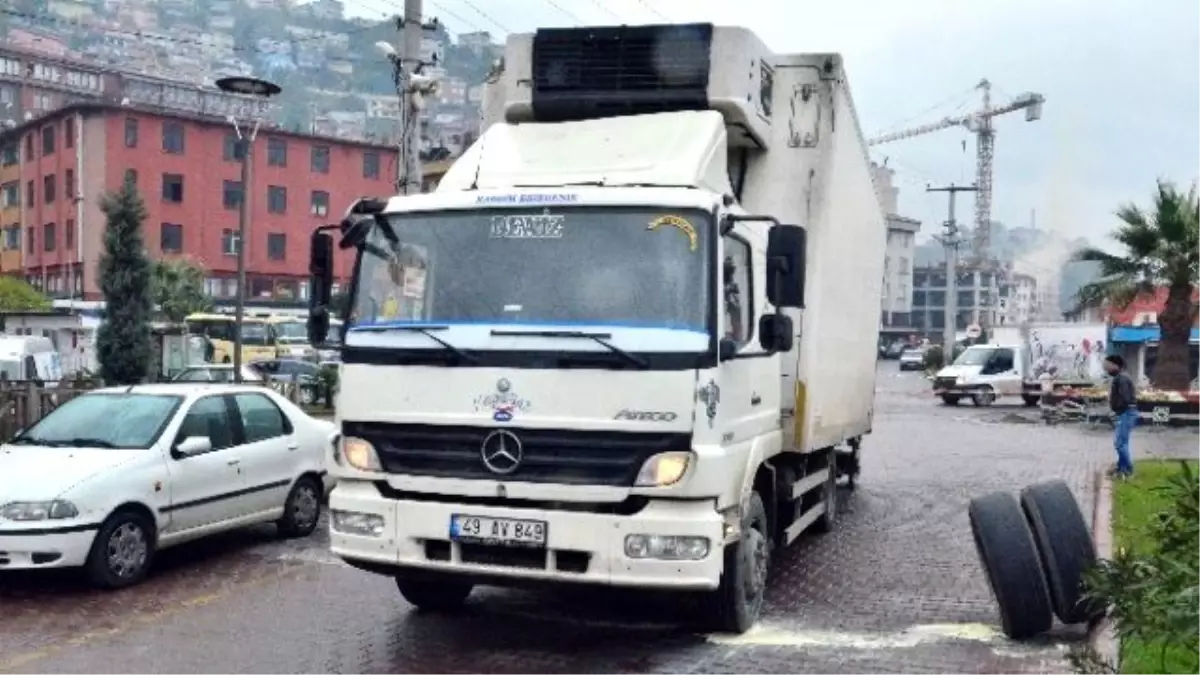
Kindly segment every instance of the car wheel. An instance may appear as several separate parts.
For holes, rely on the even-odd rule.
[[[456,609],[463,605],[473,590],[473,584],[456,581],[416,581],[399,578],[395,578],[398,589],[405,600],[420,610],[433,611],[446,611]]]
[[[320,519],[322,488],[318,480],[310,476],[304,476],[294,484],[285,502],[284,515],[276,523],[281,534],[286,537],[306,537],[314,531]]]
[[[1017,640],[1033,637],[1050,629],[1053,621],[1051,603],[1036,544],[1021,507],[1011,493],[997,492],[970,500],[968,511],[969,520],[977,551],[999,610],[1003,632],[1010,638]]]
[[[977,407],[984,407],[992,405],[994,402],[996,397],[995,392],[991,387],[984,387],[977,392],[971,395],[973,405]]]
[[[771,552],[771,543],[765,508],[758,492],[753,492],[741,524],[741,536],[738,542],[725,547],[723,568],[719,587],[708,596],[710,607],[706,613],[708,622],[718,631],[742,634],[749,630],[757,621],[764,602]]]
[[[942,395],[941,398],[944,404],[948,406],[957,406],[960,400],[960,397],[955,395]]]
[[[154,525],[143,515],[131,510],[122,510],[114,513],[102,524],[92,545],[85,567],[85,571],[90,582],[99,588],[116,589],[131,586],[141,581],[147,574],[155,553]]]

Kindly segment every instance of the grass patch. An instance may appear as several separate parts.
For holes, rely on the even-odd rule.
[[[1134,475],[1130,480],[1116,482],[1114,488],[1114,542],[1117,549],[1143,555],[1152,555],[1158,550],[1159,542],[1154,536],[1154,526],[1159,514],[1172,508],[1172,497],[1160,488],[1180,472],[1179,461],[1147,460],[1137,462]],[[1166,649],[1132,638],[1122,642],[1120,670],[1124,673],[1197,673],[1198,652],[1174,645]],[[1193,472],[1198,471],[1198,462],[1190,459],[1189,464]]]

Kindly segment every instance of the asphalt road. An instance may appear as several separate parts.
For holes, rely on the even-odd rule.
[[[831,672],[1064,672],[1067,650],[1083,638],[1078,628],[1060,628],[1042,641],[1017,644],[999,635],[997,614],[975,555],[967,523],[966,504],[971,496],[998,489],[1014,490],[1046,478],[1065,478],[1090,514],[1094,474],[1113,461],[1109,431],[1069,425],[1046,428],[1017,406],[982,409],[938,406],[919,373],[898,373],[894,361],[880,364],[874,433],[864,442],[864,469],[856,491],[842,490],[840,529],[829,535],[803,538],[776,561],[763,620],[754,631],[739,637],[700,634],[688,628],[690,605],[666,596],[599,589],[545,592],[478,590],[462,613],[438,616],[416,612],[401,599],[390,580],[351,570],[329,555],[323,527],[310,539],[280,542],[266,526],[164,552],[150,580],[115,594],[90,590],[72,574],[0,574],[0,672]],[[1195,455],[1195,430],[1139,431],[1133,443],[1138,454]]]

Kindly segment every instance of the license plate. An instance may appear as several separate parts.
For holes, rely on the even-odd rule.
[[[516,546],[541,547],[546,546],[548,526],[546,522],[540,521],[472,516],[460,514],[453,514],[450,521],[450,536],[452,540]]]

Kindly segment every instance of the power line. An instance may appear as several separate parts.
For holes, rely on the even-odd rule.
[[[671,18],[667,16],[652,6],[645,0],[637,0],[638,4],[665,21],[669,23],[673,22]]]
[[[587,24],[580,17],[566,9],[555,0],[544,0],[544,2],[566,16],[581,24]]]
[[[619,15],[608,8],[597,0],[589,0],[590,3],[607,14],[613,17],[624,24],[624,19]]]
[[[506,33],[512,33],[511,29],[501,23],[470,0],[460,0],[465,4],[473,11],[481,17],[493,25],[499,28]],[[430,4],[437,6],[436,4],[431,2]]]

